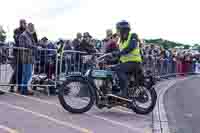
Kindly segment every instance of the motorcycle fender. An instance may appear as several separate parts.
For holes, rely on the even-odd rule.
[[[156,83],[154,79],[152,78],[154,77],[147,77],[149,78],[145,78],[145,84],[149,90],[150,89],[153,88]]]

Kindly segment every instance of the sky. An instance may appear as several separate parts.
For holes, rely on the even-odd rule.
[[[95,37],[101,38],[105,37],[105,31],[110,28],[115,29],[115,24],[121,20],[126,20],[131,23],[132,31],[137,33],[142,38],[162,38],[187,44],[200,43],[200,18],[199,16],[200,10],[199,6],[200,2],[199,0],[0,0],[0,23],[8,33],[8,40],[12,39],[14,28],[18,27],[19,23],[19,19],[23,18],[30,22],[34,23],[39,38],[45,36],[52,40],[63,38],[70,39],[76,36],[76,32],[90,32],[91,35]]]

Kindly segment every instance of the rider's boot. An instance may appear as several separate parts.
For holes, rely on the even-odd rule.
[[[112,88],[112,94],[118,94],[120,91],[120,87],[114,86]]]
[[[1,91],[0,90],[0,95],[2,95],[6,92]]]
[[[124,89],[124,90],[117,93],[117,96],[125,98],[128,98],[128,94],[127,90]]]

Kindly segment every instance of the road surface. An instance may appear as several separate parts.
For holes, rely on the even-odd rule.
[[[16,94],[7,93],[4,95],[0,95],[0,132],[3,133],[57,133],[113,133],[152,133],[152,114],[146,115],[147,116],[138,115],[134,113],[130,110],[123,108],[117,108],[109,110],[105,109],[104,110],[100,110],[95,107],[88,112],[84,114],[78,115],[73,115],[65,111],[60,105],[56,96],[45,96],[42,94],[32,97],[23,96]],[[5,89],[5,87],[0,87]]]
[[[171,133],[200,133],[200,124],[199,126],[200,120],[200,108],[199,104],[200,100],[200,79],[199,77],[195,77],[184,81],[185,82],[179,82],[169,89],[167,93],[165,94],[164,99],[164,103],[167,114],[168,119],[168,123],[170,128]]]

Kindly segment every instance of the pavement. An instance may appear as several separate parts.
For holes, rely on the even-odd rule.
[[[200,122],[199,106],[197,106],[196,101],[200,100],[200,91],[198,88],[198,84],[200,80],[197,76],[192,78],[174,79],[160,82],[156,87],[159,96],[158,99],[157,105],[153,112],[148,115],[139,115],[126,108],[115,107],[117,108],[99,110],[95,106],[87,113],[75,115],[69,113],[63,109],[59,103],[57,96],[47,96],[41,93],[34,96],[24,96],[17,94],[8,92],[8,87],[4,86],[0,86],[0,90],[5,90],[6,94],[0,96],[0,133],[56,133],[112,133],[169,133],[200,133],[200,128],[198,125]],[[1,71],[0,76],[0,84],[8,84],[4,81],[9,81],[10,77],[9,75]],[[169,129],[167,132],[162,129]],[[4,67],[5,72],[7,71]]]
[[[57,96],[47,96],[41,93],[37,93],[37,95],[33,96],[24,96],[17,94],[8,92],[8,87],[3,85],[9,84],[8,83],[12,73],[12,69],[8,66],[2,65],[0,67],[0,89],[8,93],[0,96],[0,133],[152,133],[152,112],[148,115],[139,115],[126,108],[122,108],[118,107],[116,108],[99,110],[94,106],[89,112],[82,114],[75,115],[69,113],[62,108],[58,100]]]
[[[167,117],[167,121],[169,128],[170,133],[200,133],[200,125],[199,127],[200,119],[200,114],[199,109],[200,111],[200,105],[199,107],[198,103],[200,100],[200,91],[199,86],[200,80],[199,75],[195,77],[189,78],[183,81],[180,81],[173,85],[167,92],[164,96],[164,106],[166,110]]]
[[[24,96],[17,94],[8,92],[9,87],[4,85],[8,84],[11,77],[12,71],[11,66],[0,65],[0,90],[6,91],[6,94],[0,96],[0,133],[152,133],[152,114],[146,115],[139,115],[125,108],[115,108],[108,110],[109,109],[98,110],[95,106],[88,112],[84,114],[79,114],[74,115],[69,113],[62,108],[58,100],[57,96],[47,96],[41,93],[37,93],[37,95],[33,96]]]
[[[7,93],[0,96],[0,108],[1,106],[0,113],[1,115],[0,120],[0,133],[47,133],[45,132],[52,133],[56,133],[54,132],[63,133],[113,133],[152,133],[152,114],[146,115],[140,115],[136,114],[130,110],[123,108],[114,108],[109,110],[107,109],[100,110],[94,107],[88,112],[84,114],[80,114],[76,115],[66,112],[60,105],[57,96],[46,96],[42,94],[35,96],[29,97],[31,96],[22,96],[17,94]],[[7,90],[7,87],[1,87],[1,90]]]

